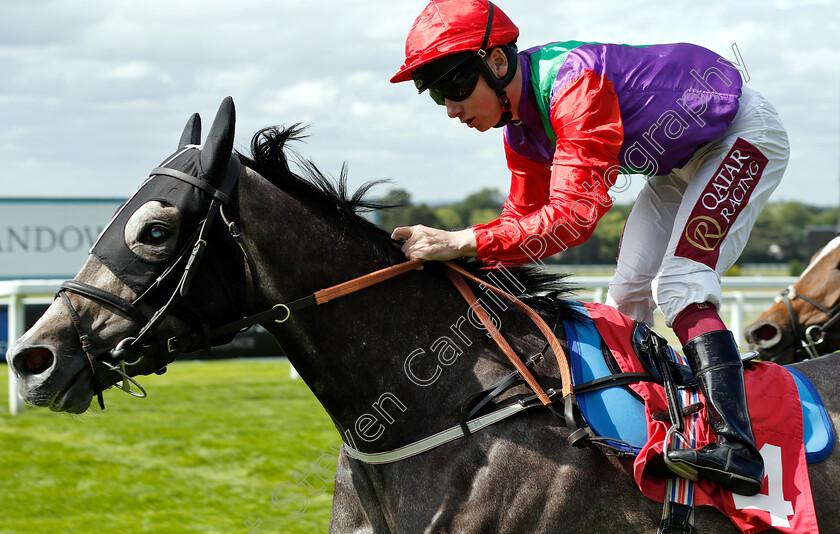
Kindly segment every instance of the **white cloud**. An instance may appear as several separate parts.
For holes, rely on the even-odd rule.
[[[332,80],[304,81],[288,87],[277,89],[273,96],[267,98],[264,109],[271,114],[280,115],[288,114],[296,110],[307,110],[318,109],[322,110],[331,107],[339,97],[339,91]]]
[[[173,78],[166,72],[145,61],[132,61],[110,66],[104,69],[100,75],[102,80],[112,80],[136,82],[143,81],[154,83],[169,84],[173,84]]]
[[[311,136],[299,150],[333,173],[347,160],[353,185],[377,177],[390,177],[419,201],[455,198],[488,186],[506,190],[509,182],[498,130],[480,135],[453,121],[425,95],[418,97],[410,83],[391,85],[388,80],[402,63],[405,34],[426,1],[394,2],[387,0],[247,0],[234,5],[225,0],[114,2],[107,0],[49,0],[34,2],[4,2],[0,26],[0,150],[0,196],[84,195],[111,196],[128,195],[147,171],[170,152],[188,115],[198,110],[208,125],[222,97],[233,95],[238,109],[237,146],[245,146],[254,131],[269,124],[312,123]],[[835,2],[737,1],[712,0],[701,7],[685,1],[652,4],[641,0],[562,1],[497,1],[521,28],[520,48],[569,39],[646,44],[681,41],[694,42],[731,58],[731,44],[737,43],[750,72],[750,83],[774,103],[788,128],[794,150],[788,174],[774,197],[831,205],[839,198],[837,161],[840,72]],[[818,198],[809,197],[817,186],[821,192]]]

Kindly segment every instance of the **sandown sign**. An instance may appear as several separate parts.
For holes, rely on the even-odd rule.
[[[70,279],[77,273],[87,258],[89,251],[102,229],[126,199],[16,199],[0,198],[0,280],[21,279]],[[214,348],[211,353],[200,351],[191,354],[191,358],[258,356],[276,356],[282,354],[274,339],[263,328],[255,328],[239,336],[231,343],[223,347]],[[0,302],[0,362],[6,351],[7,316],[5,303]],[[31,326],[32,321],[28,321],[26,327]]]
[[[112,215],[126,199],[0,199],[0,279],[37,278],[69,278],[76,274],[86,259],[90,248]]]

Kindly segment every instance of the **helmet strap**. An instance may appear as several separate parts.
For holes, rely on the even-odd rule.
[[[496,93],[502,108],[502,115],[500,120],[494,127],[499,128],[511,123],[513,117],[510,100],[505,91],[505,89],[514,78],[519,66],[519,59],[517,53],[517,49],[514,43],[499,47],[504,53],[508,61],[508,69],[504,76],[498,78],[493,71],[484,58],[478,59],[480,71],[487,83]]]
[[[498,123],[493,127],[496,128],[504,127],[512,122],[513,115],[512,113],[510,100],[505,91],[504,88],[496,89],[496,94],[499,99],[500,104],[502,108],[502,114]]]

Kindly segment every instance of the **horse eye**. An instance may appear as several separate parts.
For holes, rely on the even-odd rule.
[[[153,225],[146,230],[143,241],[150,244],[158,245],[164,243],[169,238],[170,234],[169,230],[165,226],[159,225]]]

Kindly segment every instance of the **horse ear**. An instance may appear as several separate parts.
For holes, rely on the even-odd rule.
[[[224,179],[232,153],[235,129],[235,109],[232,97],[226,97],[222,102],[209,132],[200,156],[200,163],[206,179],[211,183],[218,184]]]
[[[199,145],[201,142],[201,120],[198,113],[194,113],[188,121],[181,136],[178,147],[179,148],[189,145]]]

